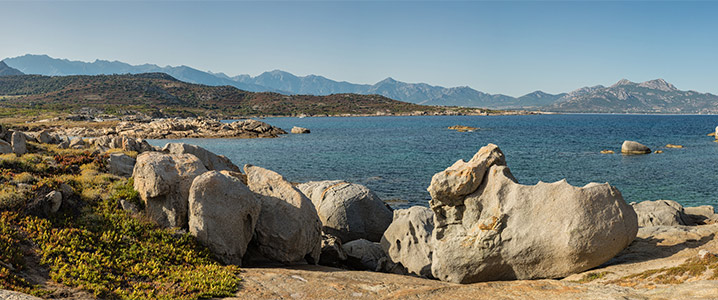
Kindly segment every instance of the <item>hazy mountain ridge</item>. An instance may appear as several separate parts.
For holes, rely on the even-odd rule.
[[[238,82],[228,78],[224,78],[213,73],[205,72],[186,66],[170,67],[172,66],[161,67],[153,64],[133,65],[118,61],[96,60],[93,62],[71,61],[66,59],[59,59],[50,57],[46,55],[31,55],[27,55],[5,59],[4,62],[26,74],[33,74],[49,76],[92,75],[137,74],[159,72],[168,74],[179,80],[187,82],[215,86],[227,85],[236,87],[243,90],[256,92],[271,91],[278,91],[274,89]]]
[[[326,95],[343,93],[376,94],[402,101],[432,105],[443,105],[498,108],[505,107],[515,107],[516,103],[505,104],[517,98],[499,94],[492,95],[466,87],[455,87],[449,88],[421,83],[407,83],[388,78],[373,84],[356,84],[344,81],[335,81],[319,75],[298,76],[279,70],[265,72],[257,76],[241,75],[230,77],[223,73],[205,72],[185,66],[173,67],[160,67],[152,64],[132,65],[117,61],[98,60],[91,62],[72,61],[65,59],[57,59],[44,55],[28,55],[4,59],[8,64],[27,74],[36,74],[49,76],[70,75],[86,75],[137,74],[151,72],[164,72],[182,81],[216,86],[221,85],[233,86],[243,90],[257,92],[270,91],[286,94]],[[524,103],[529,106],[536,107],[534,103]]]
[[[548,111],[567,112],[621,113],[718,113],[718,96],[708,93],[702,93],[694,91],[681,91],[671,84],[662,79],[657,79],[639,83],[632,82],[626,79],[622,79],[615,84],[608,87],[601,86],[585,87],[571,92],[558,99],[552,104],[543,108]]]
[[[6,76],[21,75],[25,75],[22,72],[9,66],[2,61],[0,61],[0,76]]]

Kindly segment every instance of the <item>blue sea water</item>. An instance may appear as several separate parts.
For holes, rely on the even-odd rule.
[[[186,139],[172,141],[195,144],[228,157],[238,165],[251,164],[277,171],[290,181],[301,182],[313,180],[341,179],[366,185],[385,200],[389,200],[397,207],[428,205],[429,195],[426,191],[432,176],[460,159],[468,160],[483,146],[489,143],[497,144],[504,153],[511,172],[521,184],[535,184],[539,181],[551,182],[566,178],[570,184],[582,186],[590,182],[607,182],[619,188],[627,202],[663,199],[670,199],[689,206],[709,204],[718,206],[718,144],[708,135],[718,124],[718,115],[614,115],[568,114],[563,115],[495,116],[351,117],[289,118],[269,118],[261,120],[289,131],[292,126],[309,127],[311,134],[291,134],[273,139]],[[600,150],[609,149],[619,153],[623,140],[639,141],[654,150],[664,150],[662,154],[630,156],[600,154]],[[478,131],[462,133],[446,129],[453,124],[480,127]],[[684,149],[667,149],[665,144],[682,144]],[[151,140],[154,145],[163,146],[169,140]]]

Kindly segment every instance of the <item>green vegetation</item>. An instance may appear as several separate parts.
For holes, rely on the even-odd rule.
[[[62,150],[50,145],[30,144],[38,153],[19,156],[13,154],[0,156],[0,287],[46,297],[54,292],[53,287],[26,276],[26,271],[40,264],[50,271],[45,279],[65,286],[82,289],[101,299],[190,299],[232,296],[239,288],[239,268],[235,266],[224,266],[215,261],[209,251],[188,234],[160,228],[139,215],[134,215],[120,208],[120,199],[141,206],[139,195],[133,188],[132,179],[126,179],[105,173],[105,155],[83,150]],[[33,205],[47,193],[54,190],[67,194],[59,211],[47,217],[33,212]]]
[[[711,280],[718,280],[718,256],[712,254],[708,254],[703,258],[696,257],[688,259],[680,265],[673,267],[648,270],[640,273],[627,276],[616,280],[611,283],[627,286],[634,286],[642,283],[661,284],[679,284],[691,279],[701,278]],[[705,273],[710,270],[709,274]]]
[[[605,277],[606,275],[611,274],[611,272],[605,271],[603,272],[595,272],[587,273],[580,279],[575,282],[582,283],[588,283]]]

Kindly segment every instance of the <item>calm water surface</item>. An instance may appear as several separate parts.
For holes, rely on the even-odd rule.
[[[237,165],[253,164],[277,171],[291,181],[301,182],[313,180],[342,179],[366,185],[385,200],[392,200],[395,206],[426,205],[430,197],[426,190],[433,174],[443,170],[459,159],[469,160],[480,147],[490,143],[497,144],[505,154],[508,166],[521,184],[534,184],[540,181],[551,182],[566,178],[570,184],[582,186],[590,182],[607,182],[619,188],[627,202],[662,199],[675,200],[685,205],[718,205],[718,143],[706,135],[718,126],[718,115],[589,115],[572,115],[502,116],[459,116],[312,118],[269,118],[262,120],[287,131],[293,126],[308,127],[312,133],[301,135],[290,134],[274,139],[195,139],[173,140],[199,145],[213,152],[227,156]],[[635,156],[603,155],[598,152],[607,148],[619,152],[623,140],[634,140],[665,153]],[[482,128],[478,131],[463,133],[447,130],[448,126],[458,124]],[[685,149],[666,149],[665,144],[683,144]],[[168,140],[152,140],[153,145],[164,145]]]

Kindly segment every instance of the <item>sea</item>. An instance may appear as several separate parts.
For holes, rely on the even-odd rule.
[[[151,145],[162,146],[168,142],[183,142],[197,145],[226,156],[239,166],[250,164],[276,171],[292,182],[341,179],[367,186],[386,202],[397,208],[419,205],[428,206],[430,196],[427,190],[433,176],[460,159],[469,160],[481,147],[491,143],[498,145],[505,155],[507,165],[520,184],[533,185],[540,181],[551,182],[566,179],[571,185],[582,186],[590,182],[609,183],[619,189],[627,203],[663,199],[674,200],[686,206],[709,205],[718,206],[718,143],[708,135],[718,126],[718,115],[639,115],[617,114],[556,114],[552,115],[489,116],[412,116],[268,118],[260,120],[289,131],[294,126],[310,128],[311,134],[289,134],[276,138],[252,139],[206,139],[150,140]],[[623,156],[619,152],[624,140],[638,141],[652,149],[665,151],[659,154]],[[454,125],[462,125],[480,128],[472,132],[457,132],[446,128]],[[682,149],[666,148],[667,143],[683,145]],[[617,154],[601,154],[600,150],[613,150]]]

